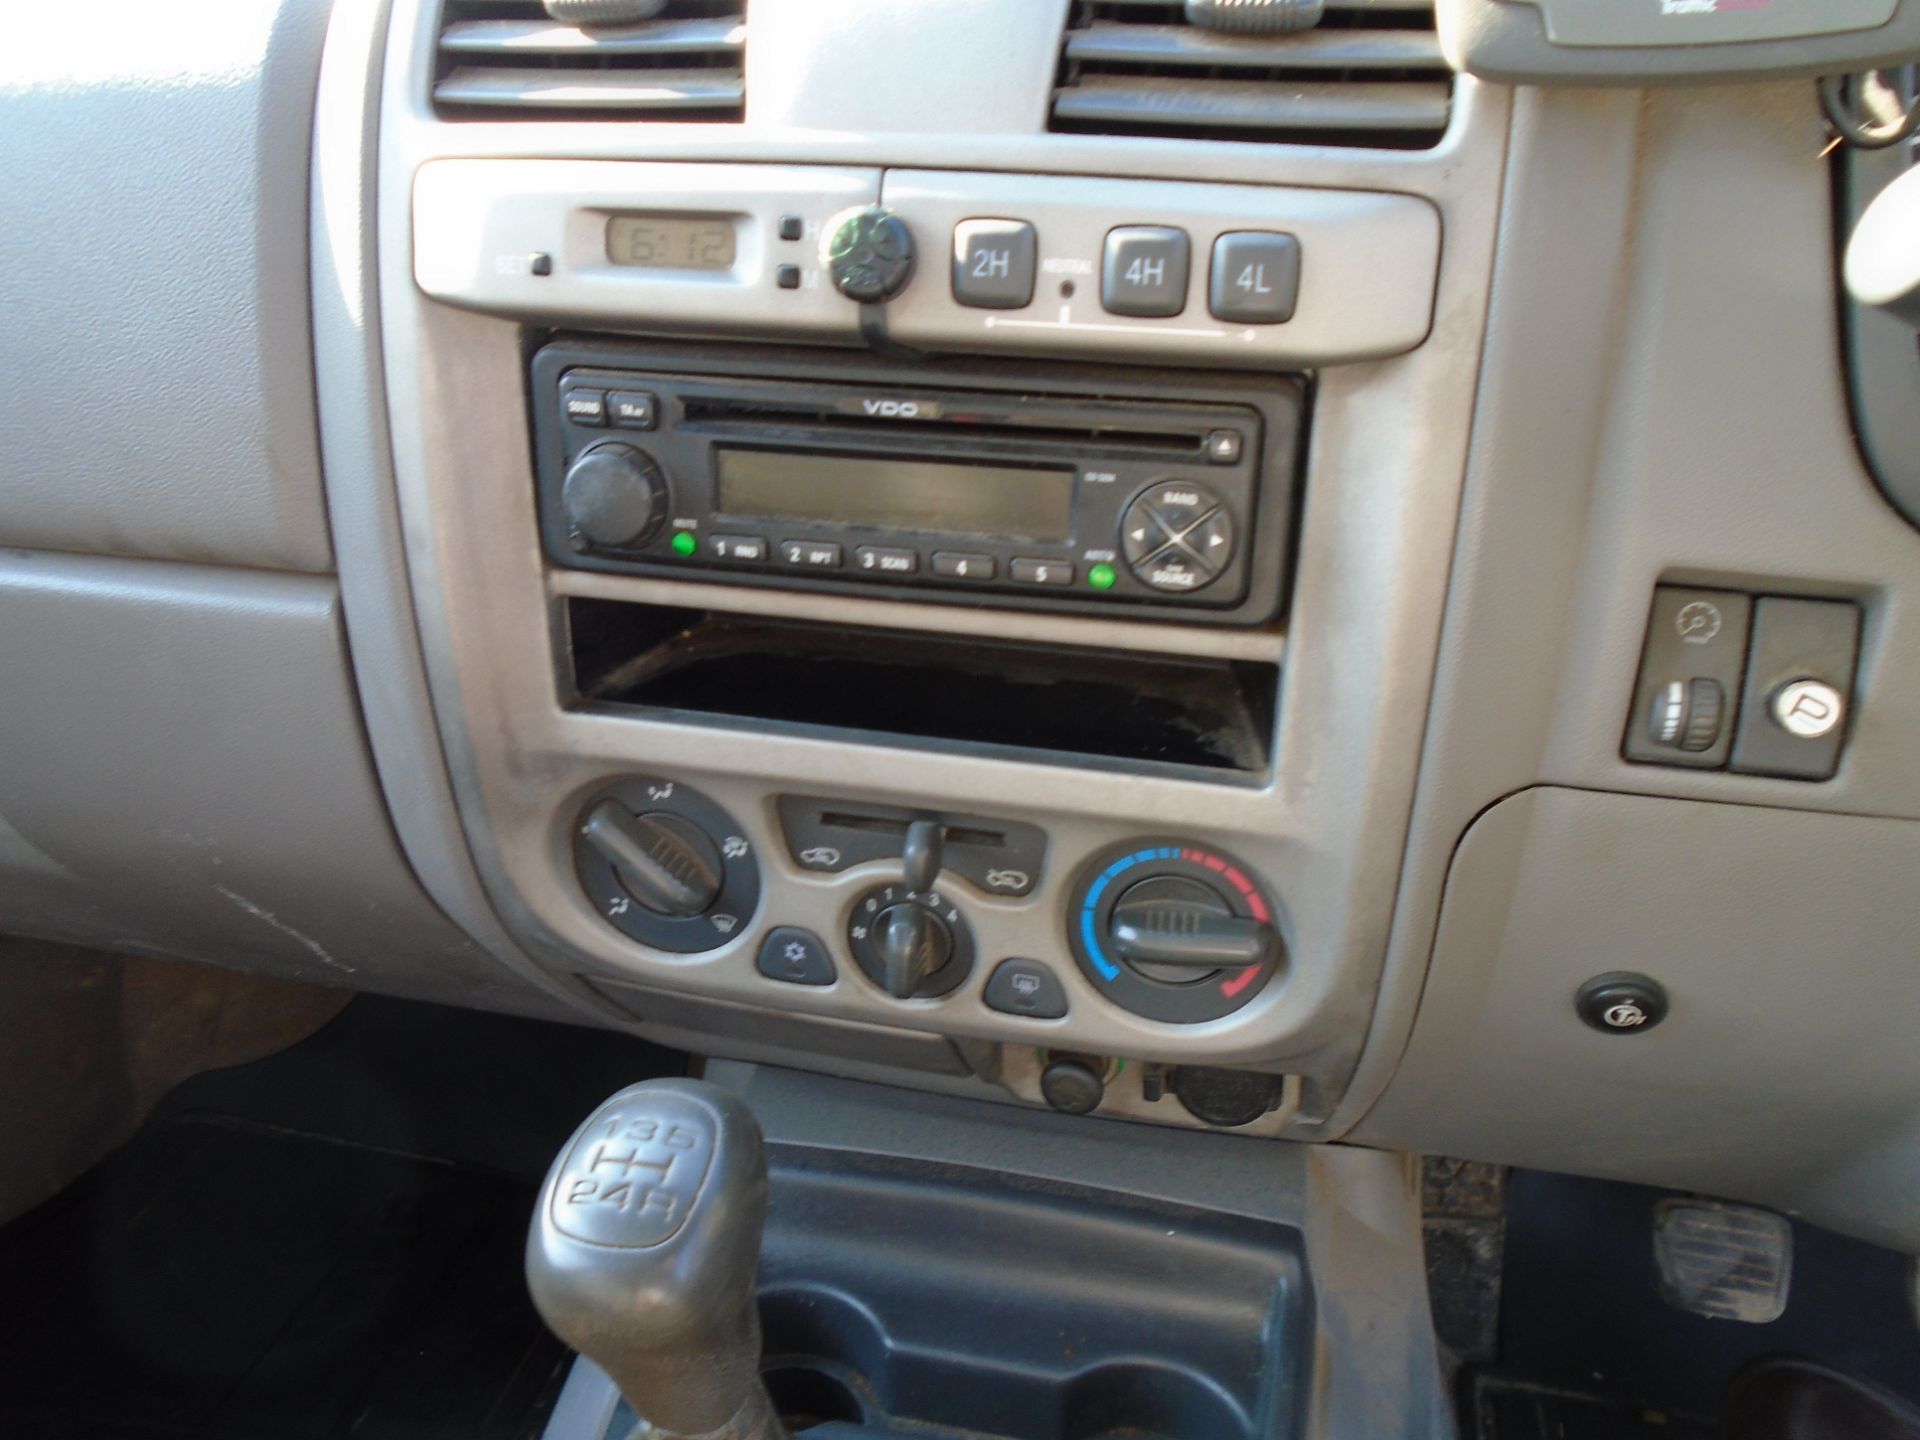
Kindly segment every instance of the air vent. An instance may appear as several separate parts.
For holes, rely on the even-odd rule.
[[[1188,23],[1183,5],[1162,0],[1076,0],[1064,42],[1051,126],[1054,131],[1410,149],[1434,146],[1447,128],[1453,79],[1435,36],[1433,0],[1324,0],[1324,15],[1315,27],[1290,33],[1248,34],[1210,30]]]
[[[745,0],[670,0],[656,18],[633,24],[576,26],[553,22],[536,0],[447,0],[442,18],[432,98],[443,114],[476,118],[534,114],[544,118],[623,118],[682,121],[739,121],[744,115]]]

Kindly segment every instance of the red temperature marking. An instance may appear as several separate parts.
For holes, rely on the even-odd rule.
[[[1229,998],[1235,997],[1249,985],[1258,975],[1263,967],[1257,966],[1249,967],[1232,980],[1221,983],[1221,992]]]

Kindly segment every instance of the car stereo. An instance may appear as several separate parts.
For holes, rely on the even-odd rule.
[[[850,593],[906,592],[916,599],[1024,608],[1176,611],[1184,618],[1246,624],[1269,620],[1280,605],[1300,400],[1296,381],[1153,381],[1149,392],[1064,366],[1049,374],[973,365],[937,370],[828,365],[811,359],[804,372],[763,364],[742,372],[682,356],[556,343],[538,352],[533,371],[541,523],[547,555],[560,566]]]

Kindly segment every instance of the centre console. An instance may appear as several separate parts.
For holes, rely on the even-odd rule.
[[[1508,102],[1463,85],[1430,149],[1153,140],[1046,129],[1043,100],[1063,16],[1014,0],[916,6],[912,40],[856,44],[819,6],[764,0],[742,24],[749,120],[631,120],[453,105],[450,71],[499,17],[397,0],[383,57],[377,146],[322,156],[315,225],[341,226],[339,173],[376,157],[380,225],[373,258],[394,515],[364,517],[388,550],[341,552],[356,667],[411,647],[428,695],[369,685],[369,733],[408,851],[438,901],[530,981],[592,1018],[695,1051],[1039,1109],[1254,1135],[1311,1135],[1332,1111],[1365,1040],[1381,976],[1457,518]],[[991,31],[1024,60],[920,33],[951,22],[955,40]],[[895,26],[906,12],[853,0],[840,9]],[[334,426],[330,475],[360,438]]]

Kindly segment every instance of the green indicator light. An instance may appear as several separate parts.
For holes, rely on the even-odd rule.
[[[1105,591],[1111,589],[1116,582],[1117,576],[1113,565],[1098,562],[1089,569],[1087,579],[1090,586],[1096,590]]]
[[[691,557],[698,548],[698,541],[696,536],[690,532],[683,531],[675,533],[670,542],[670,547],[678,555],[682,557]]]

